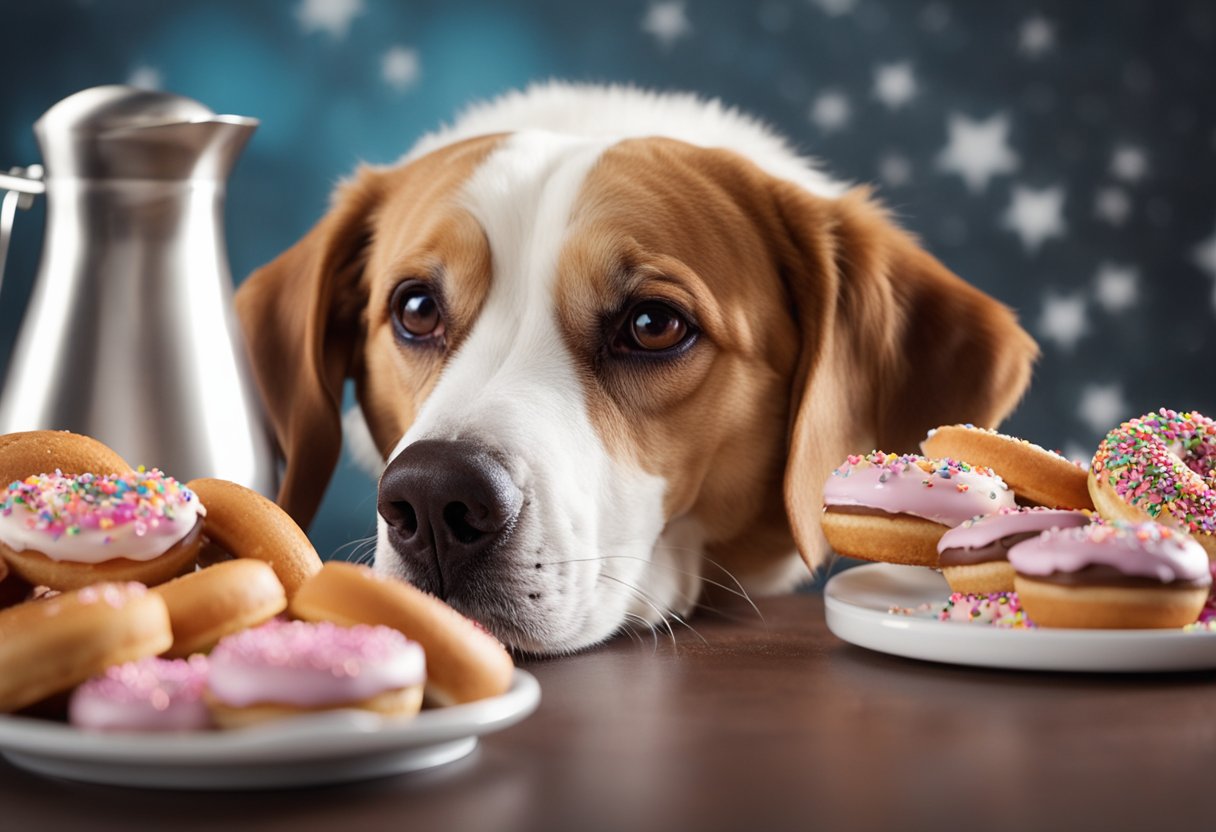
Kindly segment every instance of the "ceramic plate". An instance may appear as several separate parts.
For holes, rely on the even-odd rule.
[[[1125,630],[1001,629],[980,624],[937,620],[927,613],[923,616],[890,614],[891,607],[916,608],[923,604],[944,605],[951,592],[941,574],[926,568],[872,563],[833,575],[825,588],[826,621],[830,631],[843,640],[869,649],[903,657],[954,664],[1023,670],[1102,672],[1147,672],[1207,670],[1216,669],[1216,633],[1175,630]]]
[[[475,749],[479,736],[513,725],[535,711],[540,699],[540,686],[532,674],[516,669],[511,688],[501,696],[466,704],[424,711],[410,721],[393,721],[368,712],[341,710],[289,719],[238,731],[150,735],[85,732],[64,724],[13,716],[0,716],[0,753],[12,764],[41,774],[97,783],[156,788],[207,789],[249,789],[303,786],[359,780],[435,767],[465,757]]]

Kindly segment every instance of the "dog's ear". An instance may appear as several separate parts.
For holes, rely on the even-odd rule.
[[[338,188],[329,212],[295,245],[250,276],[236,292],[236,307],[256,381],[286,466],[277,502],[304,528],[312,521],[339,456],[341,447],[341,403],[344,379],[350,374],[360,341],[366,294],[361,278],[371,231],[371,224],[381,193],[377,173],[364,170],[353,181]]]
[[[824,479],[849,454],[878,449],[894,452],[915,451],[929,429],[943,424],[966,423],[993,427],[1009,414],[1025,390],[1039,349],[1010,309],[963,281],[918,245],[910,235],[898,228],[862,188],[835,199],[819,198],[792,184],[774,185],[788,243],[782,260],[802,339],[799,362],[791,393],[789,457],[784,482],[785,507],[800,551],[811,567],[818,565],[826,548],[818,524]]]

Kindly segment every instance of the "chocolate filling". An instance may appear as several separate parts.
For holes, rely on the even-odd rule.
[[[1163,582],[1157,579],[1138,576],[1129,576],[1114,567],[1106,565],[1091,565],[1075,572],[1055,572],[1049,575],[1022,575],[1028,579],[1065,586],[1098,586],[1122,588],[1147,588],[1190,589],[1206,587],[1208,582],[1202,579]]]
[[[1040,535],[1039,531],[1031,531],[1004,536],[984,546],[972,548],[959,547],[943,550],[939,555],[939,567],[974,565],[1007,560],[1007,552],[1013,545]]]
[[[826,512],[839,514],[891,518],[900,517],[921,520],[926,519],[915,515],[906,513],[890,512],[877,508],[864,506],[846,505],[825,505]]]

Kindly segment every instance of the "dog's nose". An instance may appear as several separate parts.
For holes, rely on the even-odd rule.
[[[461,572],[478,555],[488,551],[507,534],[521,511],[523,495],[501,463],[497,461],[484,445],[468,440],[421,440],[408,446],[386,467],[379,484],[378,511],[391,528],[394,548],[434,583],[441,597],[450,590]]]

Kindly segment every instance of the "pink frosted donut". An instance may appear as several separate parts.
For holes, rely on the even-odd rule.
[[[1015,588],[1030,617],[1040,626],[1059,627],[1132,629],[1181,627],[1195,621],[1202,610],[1212,579],[1205,550],[1186,534],[1156,523],[1129,524],[1118,522],[1052,530],[1011,547],[1008,558],[1016,573]]]
[[[112,667],[81,685],[73,692],[69,705],[69,719],[72,725],[88,730],[149,732],[202,730],[212,726],[209,712],[202,699],[208,668],[205,656],[196,655],[186,659],[172,660],[149,658]]]
[[[1090,517],[1081,511],[1035,507],[1003,508],[995,514],[974,517],[946,532],[938,543],[939,563],[942,567],[968,565],[1004,560],[1010,547],[1050,529],[1079,527],[1090,524]]]
[[[401,712],[396,695],[409,690],[407,706],[417,710],[425,677],[425,657],[421,646],[389,627],[360,625],[346,628],[330,622],[274,621],[223,638],[209,656],[211,668],[207,691],[208,700],[222,726],[246,724],[239,713],[243,708],[258,717],[281,716],[291,712],[341,707],[362,707],[387,713]],[[368,705],[379,701],[392,702],[383,707]],[[260,707],[269,706],[270,714],[258,713]]]

